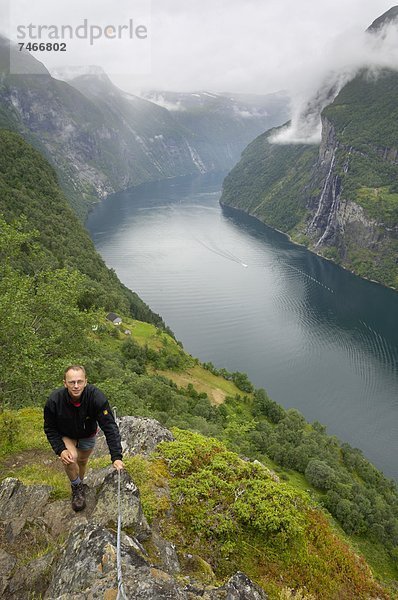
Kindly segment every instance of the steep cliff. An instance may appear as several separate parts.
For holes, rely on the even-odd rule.
[[[218,94],[206,92],[187,93],[160,91],[153,91],[143,94],[147,99],[168,109],[176,122],[187,131],[193,132],[194,146],[200,156],[207,157],[210,169],[215,170],[228,170],[239,160],[242,150],[260,133],[274,126],[285,122],[288,117],[289,98],[286,93],[281,92],[267,95],[233,94]]]
[[[224,170],[233,166],[247,142],[269,125],[271,116],[267,113],[240,116],[236,111],[222,113],[223,127],[199,134],[195,123],[203,117],[203,113],[194,117],[191,123],[179,123],[173,112],[148,100],[126,93],[116,87],[100,69],[93,75],[81,75],[67,82],[53,78],[45,67],[26,52],[20,52],[5,39],[0,37],[0,125],[16,130],[43,152],[57,170],[63,188],[68,198],[80,216],[84,216],[90,203],[104,197],[110,193],[148,181],[213,170]],[[32,74],[10,75],[9,62],[10,52],[14,61],[23,62],[23,72]],[[234,144],[228,144],[224,138],[227,129],[233,131]],[[282,97],[279,102],[286,107],[286,98]]]
[[[322,112],[322,138],[320,146],[276,144],[271,141],[273,130],[256,139],[242,155],[242,159],[225,180],[221,203],[247,211],[269,225],[289,234],[292,239],[366,277],[393,287],[398,287],[398,189],[396,184],[398,173],[397,146],[398,76],[395,72],[384,71],[376,77],[363,72],[343,88],[334,101]]]

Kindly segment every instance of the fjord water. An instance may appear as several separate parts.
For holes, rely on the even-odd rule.
[[[219,367],[247,372],[255,387],[264,387],[273,399],[287,408],[296,407],[310,421],[317,420],[326,425],[329,433],[362,449],[367,457],[388,476],[398,478],[398,293],[361,279],[292,243],[284,236],[240,213],[219,207],[222,179],[219,174],[172,179],[145,185],[114,195],[98,205],[88,219],[87,226],[99,251],[109,266],[115,269],[123,283],[138,293],[153,310],[161,315],[190,353]]]

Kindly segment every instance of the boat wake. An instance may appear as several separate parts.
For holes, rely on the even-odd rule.
[[[208,250],[221,257],[241,265],[242,267],[247,268],[248,264],[244,263],[241,259],[228,250],[218,247],[214,242],[210,245],[206,243],[202,240],[195,238],[196,241],[202,246]]]

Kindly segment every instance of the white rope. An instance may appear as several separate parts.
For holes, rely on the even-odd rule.
[[[128,600],[125,594],[124,590],[122,577],[121,556],[121,543],[120,539],[121,535],[121,525],[122,521],[121,514],[121,470],[118,470],[118,513],[117,536],[117,570],[118,588],[118,592],[116,600]]]

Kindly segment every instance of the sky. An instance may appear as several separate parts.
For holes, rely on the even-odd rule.
[[[67,52],[43,51],[34,55],[51,70],[58,66],[90,64],[100,64],[120,88],[134,93],[144,88],[183,91],[203,90],[219,92],[269,93],[280,89],[297,90],[303,82],[319,76],[319,71],[332,65],[342,40],[348,40],[366,29],[372,21],[391,7],[393,3],[387,0],[199,0],[66,0],[0,0],[2,24],[7,22],[7,12],[10,19],[11,36],[16,41],[31,41],[27,37],[16,39],[16,25],[63,23],[76,26],[86,18],[90,23],[103,25],[111,23],[116,27],[133,19],[135,27],[146,27],[146,37],[138,39],[96,39],[91,46],[87,40],[67,40]]]
[[[142,84],[147,87],[182,90],[205,89],[212,91],[236,91],[262,93],[294,87],[297,81],[317,64],[320,58],[330,62],[330,47],[335,39],[366,29],[372,21],[391,7],[392,3],[387,0],[203,0],[199,2],[175,0],[154,0],[152,4],[152,72],[146,80],[142,77]]]
[[[380,39],[364,32],[372,22],[394,5],[388,0],[199,0],[47,0],[0,0],[0,31],[28,50],[49,69],[53,76],[63,79],[100,66],[117,86],[128,93],[141,94],[148,90],[195,92],[266,94],[281,90],[287,91],[291,98],[291,124],[273,138],[276,143],[318,143],[321,135],[320,113],[344,85],[364,67],[371,67],[375,75],[383,66],[398,70],[398,29],[391,27],[387,35]],[[16,73],[24,61],[16,61],[12,68]],[[41,44],[39,49],[31,47],[32,43]]]

